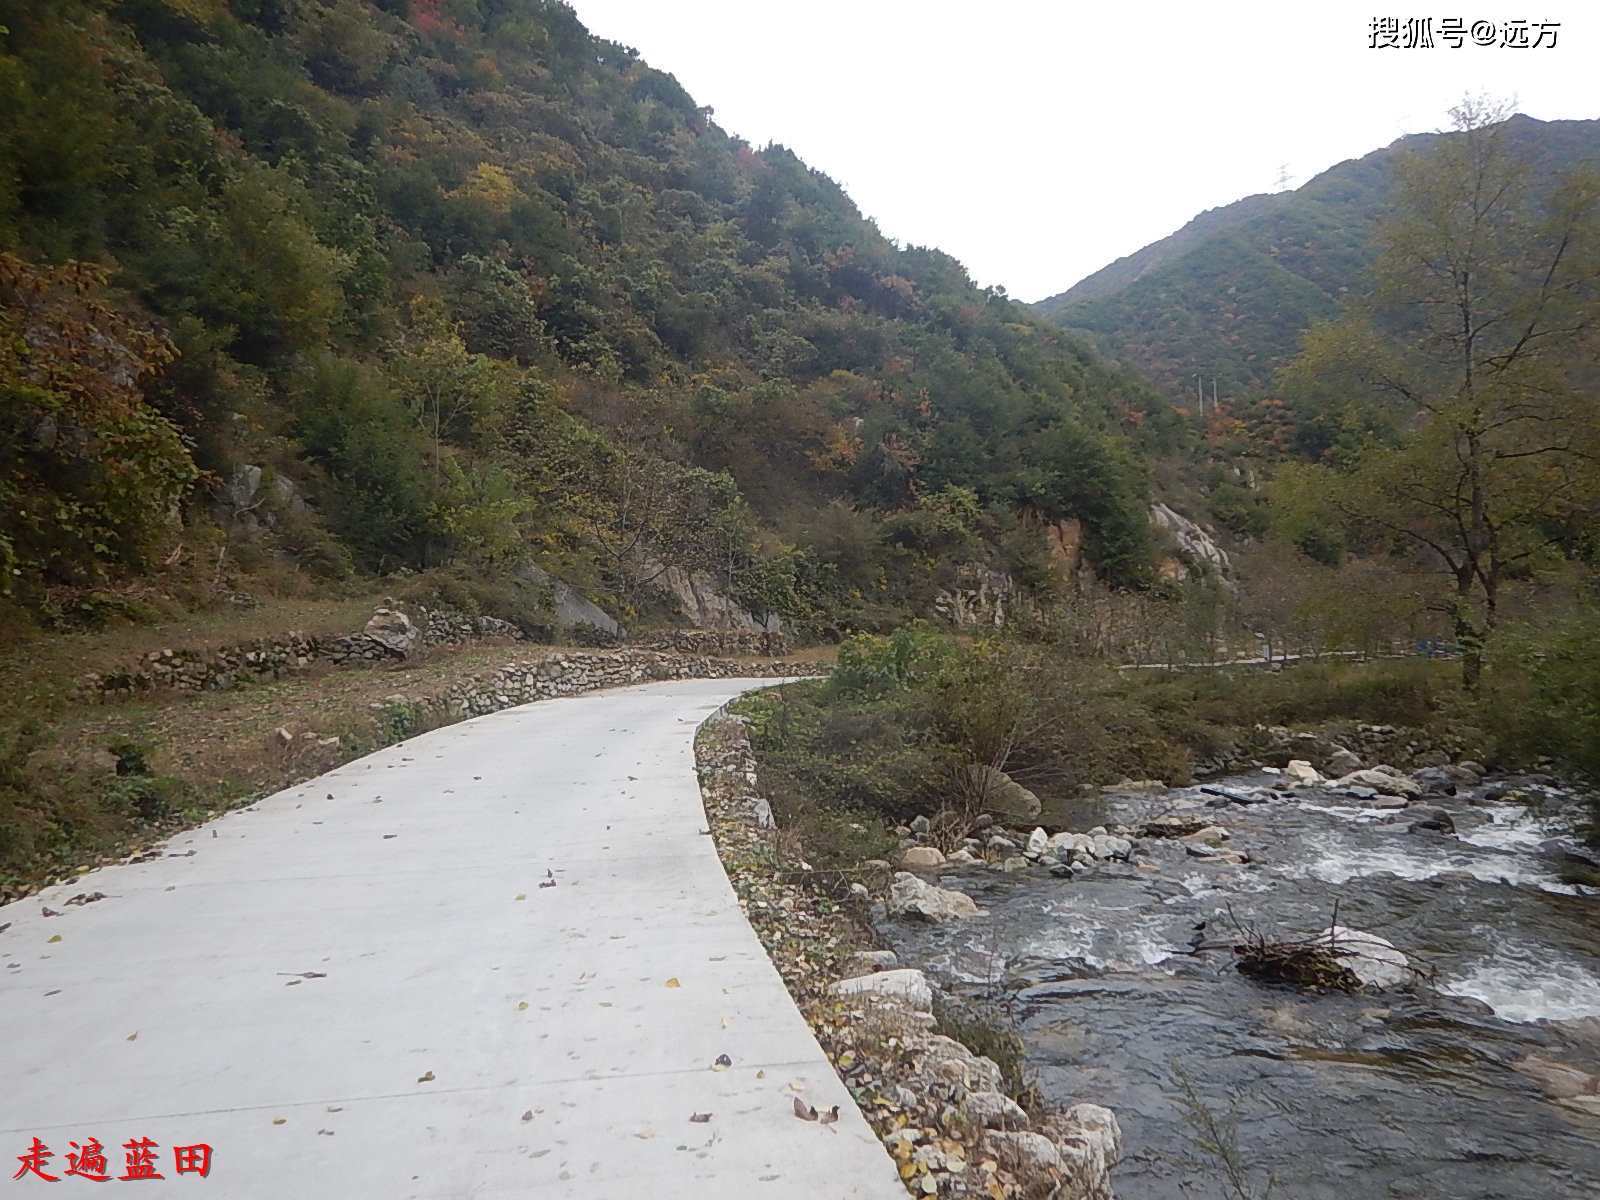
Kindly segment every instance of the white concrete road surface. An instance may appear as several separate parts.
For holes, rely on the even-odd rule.
[[[691,757],[695,727],[727,699],[766,680],[672,681],[531,704],[422,735],[171,839],[161,859],[103,869],[0,912],[0,1035],[0,1196],[122,1195],[130,1143],[148,1139],[157,1180],[141,1179],[129,1193],[243,1200],[513,1197],[654,1200],[902,1200],[895,1169],[818,1047],[738,907],[706,829]],[[106,1185],[67,1172],[91,1138],[104,1147]],[[209,1175],[176,1171],[175,1147],[211,1146]],[[832,1127],[795,1119],[794,1095],[844,1113]],[[25,1168],[35,1138],[51,1153],[39,1168],[54,1184]]]

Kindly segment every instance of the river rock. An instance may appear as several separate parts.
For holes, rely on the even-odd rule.
[[[1046,843],[1046,855],[1052,855],[1062,862],[1069,862],[1076,852],[1091,850],[1094,840],[1087,835],[1069,832],[1061,832],[1051,836]]]
[[[1318,784],[1324,781],[1322,774],[1313,767],[1309,761],[1302,759],[1291,759],[1285,767],[1285,775],[1294,787],[1304,787]]]
[[[967,769],[968,778],[983,811],[1024,819],[1035,819],[1042,810],[1042,803],[1035,793],[1017,783],[1006,773],[984,764],[970,764]]]
[[[1330,756],[1325,765],[1325,770],[1330,777],[1344,776],[1363,769],[1363,762],[1357,754],[1340,746]]]
[[[941,888],[926,882],[903,870],[894,875],[887,904],[889,916],[914,918],[936,923],[976,916],[983,913],[969,895],[956,890]]]
[[[1003,1130],[1025,1129],[1030,1121],[1025,1111],[1009,1097],[1000,1092],[988,1091],[972,1091],[967,1094],[960,1107],[963,1113],[976,1124],[988,1129]]]
[[[1190,845],[1205,845],[1216,846],[1229,839],[1230,835],[1227,830],[1219,826],[1212,825],[1201,829],[1193,833],[1182,836],[1177,840]]]
[[[842,966],[845,978],[854,978],[898,967],[898,956],[893,950],[856,951],[846,958]]]
[[[946,862],[953,865],[968,865],[982,862],[981,858],[970,849],[963,846],[947,857]]]
[[[947,861],[945,855],[935,847],[927,846],[915,846],[904,851],[901,861],[901,866],[908,869],[926,869],[939,867]]]
[[[1423,794],[1454,796],[1457,791],[1456,782],[1446,770],[1440,767],[1427,767],[1413,773],[1412,779],[1421,786]]]
[[[1333,944],[1333,957],[1355,974],[1363,986],[1382,989],[1399,986],[1411,981],[1412,975],[1407,969],[1408,960],[1403,952],[1386,940],[1374,934],[1339,926],[1332,926],[1321,933],[1318,937]]]
[[[1032,1175],[1061,1171],[1062,1163],[1060,1151],[1051,1139],[1040,1133],[991,1131],[985,1135],[985,1143],[998,1162],[1008,1170],[1021,1174]]]
[[[1218,785],[1203,785],[1199,788],[1201,792],[1220,799],[1224,802],[1247,806],[1269,803],[1273,795],[1264,789],[1256,788],[1237,788]]]
[[[1541,1055],[1533,1054],[1512,1064],[1514,1070],[1535,1082],[1552,1098],[1563,1099],[1586,1095],[1593,1096],[1600,1092],[1600,1078],[1586,1071]]]
[[[1133,844],[1127,839],[1107,834],[1103,834],[1090,839],[1090,852],[1094,858],[1102,860],[1125,860],[1132,854]]]
[[[1146,822],[1138,831],[1141,837],[1158,839],[1177,838],[1196,833],[1208,827],[1210,822],[1203,816],[1191,816],[1165,815]]]
[[[1462,760],[1460,763],[1456,764],[1458,768],[1472,773],[1480,779],[1488,773],[1486,768],[1480,763],[1472,760]]]
[[[1003,1075],[998,1065],[990,1058],[976,1054],[960,1042],[941,1034],[932,1034],[927,1039],[924,1048],[924,1065],[932,1073],[967,1090],[997,1092],[1003,1088]]]
[[[1122,1141],[1119,1123],[1111,1110],[1092,1104],[1077,1104],[1047,1122],[1046,1129],[1058,1148],[1065,1182],[1058,1195],[1086,1200],[1114,1200],[1109,1173],[1119,1160]]]
[[[1333,781],[1335,786],[1346,788],[1354,786],[1370,788],[1381,794],[1405,796],[1421,796],[1422,786],[1411,779],[1401,775],[1391,767],[1379,766],[1352,772]]]
[[[1209,861],[1241,865],[1250,861],[1247,855],[1241,852],[1212,845],[1191,843],[1185,847],[1188,856]]]
[[[378,608],[362,630],[365,636],[402,658],[411,658],[420,646],[422,633],[404,612],[387,608]]]
[[[1456,827],[1450,812],[1440,807],[1431,805],[1411,805],[1404,813],[1402,819],[1409,820],[1408,832],[1430,832],[1451,835],[1456,834]]]
[[[931,822],[929,818],[924,815],[918,815],[911,820],[908,827],[913,835],[925,835],[929,833],[931,829]]]
[[[1029,836],[1024,854],[1028,857],[1036,860],[1044,856],[1048,846],[1049,839],[1043,828],[1035,828]]]
[[[918,1012],[929,1013],[932,1007],[932,989],[922,971],[909,968],[900,968],[838,981],[830,989],[833,994],[842,997],[876,997],[905,1003]]]

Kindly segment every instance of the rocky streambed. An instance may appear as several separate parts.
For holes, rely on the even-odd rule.
[[[1303,761],[1188,788],[1134,785],[1107,792],[1097,826],[1056,832],[990,829],[942,864],[907,830],[910,873],[899,876],[879,928],[906,966],[922,968],[940,987],[1006,1007],[1019,1023],[1044,1100],[1060,1107],[1087,1100],[1115,1110],[1124,1138],[1114,1184],[1121,1200],[1278,1195],[1303,1200],[1421,1197],[1458,1200],[1591,1200],[1600,1195],[1600,901],[1595,890],[1561,882],[1562,870],[1587,854],[1570,833],[1570,795],[1543,778],[1487,778],[1470,762],[1403,772],[1341,760],[1332,779]],[[1333,924],[1381,936],[1405,954],[1409,968],[1375,976],[1360,992],[1310,992],[1259,983],[1240,973],[1232,947],[1252,932],[1285,939],[1313,938]],[[930,885],[967,894],[973,908],[928,915]],[[1382,953],[1355,953],[1349,963],[1368,973]]]

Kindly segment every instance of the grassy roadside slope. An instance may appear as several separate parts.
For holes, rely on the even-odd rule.
[[[372,668],[320,668],[277,682],[209,692],[154,692],[120,703],[93,702],[74,695],[73,684],[85,675],[125,666],[151,651],[169,647],[219,646],[278,635],[289,629],[334,635],[359,630],[381,596],[364,596],[320,601],[269,601],[256,609],[206,614],[153,626],[68,634],[0,649],[0,901],[27,894],[43,883],[142,847],[149,842],[416,733],[370,707],[392,696],[420,699],[489,673],[511,660],[526,661],[571,648],[492,639],[460,646],[431,646],[422,660]]]

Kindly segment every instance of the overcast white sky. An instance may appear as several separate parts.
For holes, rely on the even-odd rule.
[[[980,284],[1004,286],[1016,299],[1039,300],[1176,229],[1200,211],[1277,187],[1281,168],[1295,187],[1333,164],[1448,123],[1447,111],[1470,90],[1517,101],[1517,109],[1544,120],[1600,117],[1600,6],[1529,0],[1525,5],[1440,4],[1393,8],[1380,4],[1176,3],[1008,0],[571,0],[580,18],[595,34],[637,48],[652,66],[672,73],[723,128],[759,146],[778,141],[842,184],[867,216],[899,243],[936,245],[960,259]],[[1449,48],[1439,36],[1442,19],[1560,22],[1556,49]],[[1432,17],[1435,49],[1373,49],[1367,45],[1373,16]]]

